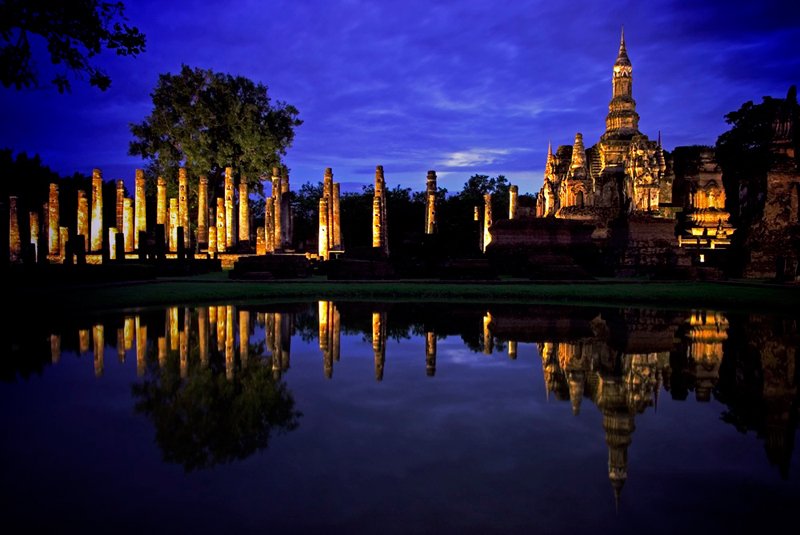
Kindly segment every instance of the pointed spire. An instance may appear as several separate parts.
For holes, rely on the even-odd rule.
[[[658,140],[657,144],[658,148],[662,148],[662,142],[661,131],[659,128],[658,133]]]
[[[587,167],[586,166],[586,157],[585,150],[581,133],[576,133],[571,160],[570,169],[573,170]]]
[[[631,66],[630,58],[628,58],[625,41],[624,34],[624,25],[621,30],[620,46],[617,59],[615,63],[616,66],[623,65]]]

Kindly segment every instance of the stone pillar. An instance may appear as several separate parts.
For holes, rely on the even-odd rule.
[[[324,197],[319,199],[319,225],[318,248],[318,255],[323,260],[329,260],[329,241],[328,234],[329,230],[328,213],[328,199]]]
[[[517,216],[518,194],[518,186],[512,184],[509,188],[509,219],[514,220]]]
[[[66,255],[67,242],[69,241],[69,231],[68,227],[59,226],[58,231],[58,240],[59,245],[58,254],[58,258],[63,261],[65,259]]]
[[[51,183],[49,191],[48,211],[48,252],[51,257],[57,257],[60,251],[59,242],[59,188],[57,183]]]
[[[216,234],[217,242],[216,252],[224,252],[227,250],[226,243],[226,225],[225,206],[225,202],[223,198],[217,198],[216,223],[217,230]]]
[[[337,181],[332,184],[332,205],[331,210],[332,219],[331,217],[333,234],[332,236],[333,248],[337,250],[342,250],[343,247],[342,240],[340,210],[340,185]]]
[[[256,232],[256,255],[265,255],[266,253],[265,231],[265,227],[257,227]]]
[[[426,203],[425,226],[425,234],[434,234],[436,227],[436,198],[438,189],[437,188],[437,176],[435,170],[429,170],[426,179]]]
[[[77,234],[84,237],[84,247],[86,252],[89,252],[90,243],[89,226],[89,202],[85,191],[81,190],[78,190],[77,209]]]
[[[217,244],[217,226],[213,226],[208,228],[208,253],[216,253],[218,245]]]
[[[231,167],[226,167],[225,171],[224,188],[224,202],[225,244],[226,250],[231,248],[235,245],[234,226],[234,187]]]
[[[136,234],[134,226],[134,217],[133,200],[129,198],[125,198],[123,201],[123,226],[122,231],[124,234],[124,249],[126,253],[134,252],[135,247],[135,236]]]
[[[281,187],[281,179],[278,167],[273,167],[272,174],[272,187],[273,209],[273,231],[274,235],[273,242],[275,251],[283,247],[282,236],[282,203],[283,197]]]
[[[492,217],[492,195],[487,193],[488,194],[484,194],[484,210],[483,233],[483,251],[485,252],[491,241],[491,234],[488,232],[493,222]]]
[[[39,218],[38,212],[32,211],[29,215],[30,243],[36,248],[36,262],[39,262],[39,257],[40,253],[39,249],[41,245],[39,241],[40,237]]]
[[[188,249],[191,244],[190,221],[188,203],[188,181],[186,169],[182,167],[179,170],[178,206],[178,226],[184,227],[183,228],[184,247]]]
[[[134,249],[139,250],[139,238],[140,232],[147,232],[146,217],[146,180],[142,169],[136,169],[135,174],[135,179],[134,204],[135,208],[134,223]]]
[[[123,180],[117,178],[116,183],[115,214],[116,214],[115,221],[115,226],[119,229],[124,229],[124,210],[125,188]]]
[[[384,255],[388,256],[389,252],[388,235],[388,226],[385,185],[384,171],[382,165],[376,166],[375,185],[375,199],[379,199],[379,204],[373,203],[373,247],[380,247]],[[376,221],[375,206],[379,206],[379,210],[377,219]]]
[[[178,199],[173,197],[169,199],[168,220],[168,250],[171,252],[177,252],[177,228],[179,224],[179,218]]]
[[[109,251],[108,252],[108,256],[109,260],[117,260],[117,239],[118,229],[115,227],[108,227],[108,238],[107,242]]]
[[[265,251],[270,253],[274,252],[275,248],[274,216],[274,198],[270,196],[266,199],[265,212],[265,226],[264,230],[265,236]]]
[[[156,217],[156,225],[164,225],[165,230],[168,226],[167,213],[168,206],[167,203],[167,195],[166,182],[164,178],[158,176],[157,181]]]
[[[9,261],[12,263],[20,263],[22,256],[22,249],[19,228],[19,222],[17,206],[17,202],[18,198],[15,196],[9,196]]]
[[[94,169],[92,173],[92,209],[91,230],[91,251],[103,251],[103,183],[102,174],[99,169]]]
[[[373,219],[372,240],[372,248],[381,248],[381,232],[382,228],[381,223],[381,200],[378,195],[374,195],[373,202],[372,221]]]
[[[434,332],[426,332],[426,375],[432,378],[435,374],[436,366],[437,342],[437,338]]]
[[[293,241],[292,224],[292,216],[289,192],[290,192],[289,177],[288,172],[284,166],[281,170],[281,222],[282,242],[284,247],[291,246]]]
[[[238,238],[240,242],[250,242],[249,219],[249,201],[248,186],[243,176],[239,184],[239,200],[238,223]]]
[[[205,176],[199,176],[198,197],[198,214],[197,237],[198,243],[204,246],[208,244],[209,240],[208,230],[208,178]]]

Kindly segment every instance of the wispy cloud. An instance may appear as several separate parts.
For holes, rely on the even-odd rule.
[[[512,153],[507,149],[496,149],[475,148],[462,151],[452,152],[445,155],[445,159],[438,164],[447,167],[470,167],[495,163],[501,157]]]

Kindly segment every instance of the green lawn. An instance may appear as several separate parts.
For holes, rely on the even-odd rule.
[[[800,299],[800,287],[793,285],[778,285],[755,282],[663,282],[608,280],[592,282],[546,283],[508,280],[497,282],[386,281],[364,282],[336,282],[318,278],[296,281],[230,281],[225,272],[194,277],[161,279],[152,281],[52,288],[12,288],[12,295],[25,296],[30,303],[46,303],[57,309],[81,308],[95,310],[167,305],[229,302],[343,300],[531,303],[618,304],[658,307],[705,308],[794,312]]]

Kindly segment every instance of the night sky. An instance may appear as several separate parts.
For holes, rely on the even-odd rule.
[[[426,170],[436,169],[442,185],[455,193],[472,173],[504,174],[524,192],[537,191],[541,184],[547,144],[571,144],[576,132],[582,132],[588,148],[601,135],[611,93],[611,73],[623,24],[634,77],[634,93],[642,132],[655,139],[660,129],[666,149],[689,144],[712,144],[727,127],[722,117],[748,100],[760,101],[764,95],[784,97],[789,86],[800,82],[800,1],[742,1],[713,2],[673,0],[614,2],[506,1],[464,0],[442,1],[291,0],[262,2],[127,0],[127,17],[147,35],[146,52],[137,58],[119,58],[107,52],[95,59],[112,77],[112,86],[106,93],[74,80],[71,94],[59,94],[49,82],[45,57],[37,63],[44,76],[39,90],[0,89],[0,146],[42,155],[44,163],[64,174],[101,168],[106,179],[124,178],[129,185],[142,161],[128,155],[129,123],[141,121],[151,108],[150,95],[159,73],[179,71],[181,64],[242,75],[268,85],[271,98],[295,105],[304,121],[286,158],[294,188],[307,181],[319,182],[328,166],[346,190],[373,180],[375,164],[385,165],[387,185],[424,189]]]

